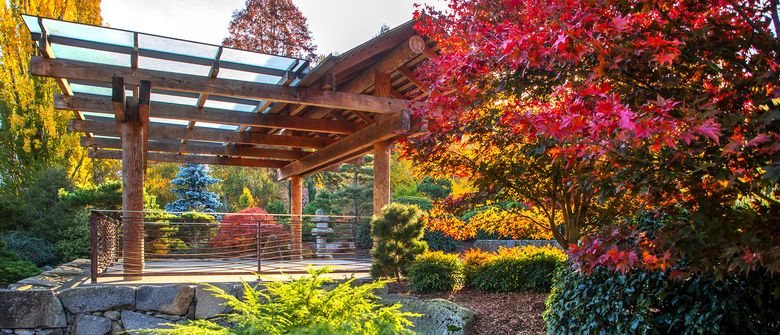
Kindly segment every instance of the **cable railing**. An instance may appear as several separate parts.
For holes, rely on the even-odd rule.
[[[308,266],[332,266],[336,272],[355,273],[369,271],[371,241],[369,219],[364,217],[314,215],[278,215],[259,213],[172,213],[161,211],[128,212],[122,211],[94,210],[91,216],[91,237],[92,281],[96,283],[98,277],[205,275],[286,274],[306,273]]]

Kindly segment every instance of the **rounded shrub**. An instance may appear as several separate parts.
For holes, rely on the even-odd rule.
[[[373,246],[372,253],[373,261],[370,274],[375,278],[384,277],[394,277],[399,280],[402,275],[406,275],[406,267],[414,260],[416,256],[427,251],[428,247],[426,242],[422,240],[424,232],[423,212],[415,205],[407,205],[392,203],[383,208],[380,216],[375,217],[372,221],[371,236],[378,242]]]
[[[41,266],[53,264],[57,259],[57,255],[54,246],[49,242],[43,239],[19,232],[12,232],[0,237],[5,243],[7,249],[17,254],[23,259],[27,260],[34,263],[38,266]]]
[[[543,247],[527,246],[519,248],[502,248],[496,253],[489,253],[478,251],[470,251],[465,256],[465,285],[486,292],[546,292],[550,290],[555,272],[566,260],[566,256],[561,249],[550,247]]]
[[[427,242],[430,250],[436,251],[451,252],[455,252],[459,250],[460,243],[452,237],[440,231],[426,229],[424,235],[423,239]]]
[[[34,276],[40,273],[40,271],[33,263],[23,259],[13,252],[5,249],[5,242],[0,239],[0,287],[16,282],[22,279]]]
[[[451,291],[460,283],[463,265],[456,254],[449,254],[439,251],[432,251],[418,255],[412,263],[407,267],[407,276],[411,290],[420,293]]]

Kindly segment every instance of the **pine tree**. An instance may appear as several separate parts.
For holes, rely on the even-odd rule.
[[[177,195],[177,200],[170,203],[165,206],[166,210],[170,212],[186,212],[190,211],[203,212],[215,212],[222,205],[218,197],[215,193],[208,191],[209,185],[218,183],[222,180],[210,176],[209,171],[207,166],[200,164],[187,164],[180,167],[179,171],[176,176],[171,182],[174,187],[172,191]]]
[[[372,276],[376,278],[384,276],[395,276],[397,280],[405,273],[408,265],[420,254],[428,250],[428,245],[423,239],[424,230],[423,213],[416,205],[407,205],[392,203],[382,208],[382,215],[374,218],[372,222],[371,235],[377,243],[372,250],[373,263],[371,270]]]
[[[233,17],[228,29],[230,34],[223,42],[224,46],[234,47],[263,53],[310,59],[314,58],[314,51],[316,47],[311,43],[311,36],[306,19],[298,8],[289,0],[247,0],[244,9],[234,12]]]

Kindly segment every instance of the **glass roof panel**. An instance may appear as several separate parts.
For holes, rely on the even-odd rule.
[[[156,93],[152,92],[150,97],[151,101],[157,102],[172,103],[177,104],[194,106],[197,102],[197,98],[169,95]]]
[[[296,59],[279,56],[270,55],[235,49],[229,48],[224,48],[220,60],[229,62],[252,65],[284,70],[290,67],[295,61]]]
[[[157,123],[169,125],[175,125],[184,126],[188,125],[189,121],[184,120],[170,119],[165,118],[149,117],[149,121],[152,123]]]
[[[220,101],[208,100],[204,103],[204,107],[211,108],[223,109],[242,112],[253,112],[256,106],[254,105],[246,105]]]
[[[119,137],[111,136],[95,135],[92,136],[96,138],[113,139],[119,139]]]
[[[204,128],[221,129],[234,131],[238,129],[238,127],[239,126],[214,123],[204,122],[197,122],[195,123],[196,127]]]
[[[64,45],[56,44],[52,43],[52,50],[57,58],[69,59],[95,63],[118,66],[130,66],[130,55],[98,50]]]
[[[80,113],[84,116],[89,116],[90,118],[94,117],[105,118],[109,118],[113,119],[115,115],[111,114],[100,113],[90,112],[82,112]]]
[[[39,34],[42,32],[38,23],[38,18],[33,16],[26,15],[22,15],[22,17],[26,25],[31,33],[35,33]]]
[[[214,59],[218,51],[219,47],[217,46],[163,37],[139,34],[139,49],[151,50],[196,57],[210,59]]]
[[[70,85],[73,92],[76,93],[94,94],[97,95],[110,96],[112,93],[112,89],[108,87],[93,86],[89,85],[71,83]]]
[[[207,76],[210,70],[210,66],[199,65],[195,64],[179,62],[147,57],[139,57],[139,68],[154,70],[159,71],[172,72],[192,75]]]
[[[219,70],[218,78],[237,80],[255,82],[259,83],[274,84],[278,84],[281,79],[281,77],[255,73],[237,70],[223,68]]]
[[[94,26],[70,22],[56,20],[44,18],[42,23],[46,29],[48,34],[58,36],[78,39],[108,44],[121,45],[119,46],[133,47],[134,44],[133,33],[125,31],[112,29],[104,27]]]

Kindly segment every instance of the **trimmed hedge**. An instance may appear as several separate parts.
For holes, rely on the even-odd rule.
[[[459,282],[460,284],[463,266],[456,254],[449,254],[439,251],[432,251],[417,256],[413,262],[407,267],[407,276],[411,290],[420,293],[452,291]]]
[[[501,248],[495,253],[491,253],[473,249],[464,254],[464,286],[488,292],[548,292],[551,287],[555,271],[568,259],[562,250],[551,247],[526,246],[519,248]]]
[[[659,271],[634,270],[624,274],[598,266],[591,274],[578,274],[563,266],[556,276],[554,287],[546,302],[547,308],[543,315],[549,334],[772,334],[779,334],[780,327],[780,277],[751,272],[748,276],[734,275],[718,280],[711,274],[691,275],[682,279],[672,280],[665,274]]]

